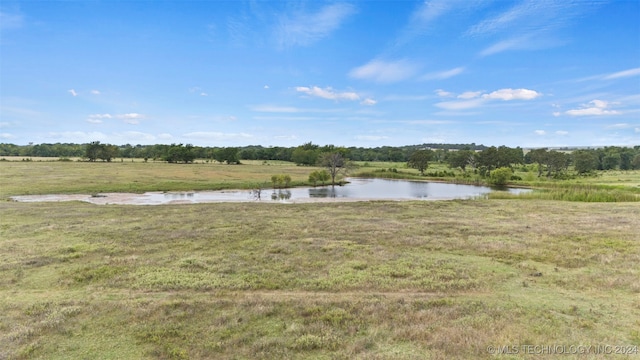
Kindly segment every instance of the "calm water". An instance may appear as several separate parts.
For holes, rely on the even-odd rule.
[[[440,200],[463,199],[478,197],[495,190],[489,187],[481,186],[399,180],[371,179],[361,179],[351,178],[349,184],[343,186],[307,188],[297,188],[277,190],[265,189],[258,194],[249,190],[237,191],[210,191],[188,192],[150,192],[142,194],[131,194],[109,193],[94,197],[87,195],[69,195],[15,196],[13,200],[30,202],[39,201],[84,201],[99,204],[113,204],[156,205],[174,203],[238,202],[251,201],[271,202],[273,201],[282,202],[311,201],[324,199],[401,200]],[[524,189],[507,189],[514,193],[531,190]]]

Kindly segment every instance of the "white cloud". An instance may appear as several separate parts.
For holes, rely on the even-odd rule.
[[[0,138],[5,139],[10,139],[15,138],[15,136],[9,133],[0,133]]]
[[[264,88],[265,89],[269,89],[270,88],[269,85],[264,85],[263,89]]]
[[[534,133],[538,135],[545,135],[546,133],[546,131],[542,130],[535,130]]]
[[[361,103],[363,105],[373,106],[373,105],[377,104],[377,101],[369,98],[365,98]]]
[[[67,91],[71,94],[71,95],[75,97],[76,96],[79,94],[73,89],[71,89]]]
[[[103,123],[103,120],[101,119],[111,119],[112,117],[113,116],[107,113],[105,114],[90,114],[86,120],[88,122],[94,124],[99,124]]]
[[[441,97],[450,97],[454,96],[454,94],[450,92],[441,89],[437,89],[436,91],[435,89],[436,94]]]
[[[464,110],[478,107],[489,101],[496,100],[510,101],[515,100],[532,100],[542,95],[534,90],[522,89],[508,89],[502,89],[489,93],[481,94],[481,92],[475,92],[467,91],[458,96],[459,100],[441,102],[434,105],[447,110]]]
[[[600,100],[594,100],[584,105],[579,109],[574,109],[564,112],[568,115],[573,116],[595,116],[618,115],[622,113],[615,110],[608,110],[609,104],[608,102]]]
[[[461,74],[466,69],[463,67],[459,67],[439,72],[436,72],[424,75],[421,79],[424,80],[441,80],[453,77],[454,76]]]
[[[637,127],[633,130],[637,133],[640,133],[640,127]]]
[[[353,92],[335,92],[331,87],[323,88],[325,89],[315,86],[311,87],[295,87],[296,91],[312,96],[332,100],[346,100],[355,101],[360,99],[360,97],[357,93]]]
[[[137,113],[128,113],[126,114],[121,114],[116,116],[117,118],[124,119],[143,119],[145,116],[141,114]]]
[[[498,99],[506,101],[515,100],[532,100],[542,95],[534,90],[524,89],[512,89],[508,88],[498,90],[491,93],[482,95],[483,98],[488,99]]]
[[[614,79],[628,77],[636,76],[640,75],[640,67],[637,68],[629,69],[604,76],[603,79]]]
[[[204,92],[202,92],[201,91],[200,96],[206,96],[204,97],[208,96],[208,94]]]
[[[569,132],[567,131],[559,130],[554,133],[557,135],[564,136],[569,134]]]
[[[325,6],[316,13],[299,13],[291,15],[286,15],[281,17],[276,32],[277,41],[280,47],[299,46],[306,46],[326,37],[339,28],[346,18],[355,12],[355,8],[351,5],[337,3]]]
[[[457,96],[457,98],[464,99],[472,99],[477,97],[481,95],[483,93],[480,91],[467,91]]]
[[[99,95],[102,93],[98,90],[91,90],[91,94],[95,95]]]
[[[368,63],[359,67],[353,69],[349,72],[349,76],[353,78],[373,81],[383,83],[390,83],[404,80],[415,75],[418,70],[418,66],[410,61],[404,60],[395,61],[391,62],[379,60],[373,60]]]

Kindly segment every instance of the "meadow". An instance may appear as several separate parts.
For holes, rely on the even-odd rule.
[[[630,353],[614,358],[636,358],[640,340],[640,239],[638,230],[639,202],[599,203],[537,199],[488,199],[461,201],[391,201],[298,204],[236,203],[148,206],[95,205],[83,203],[19,203],[8,200],[10,195],[55,193],[246,188],[268,181],[272,174],[286,173],[302,184],[312,169],[274,162],[232,166],[202,163],[187,165],[134,162],[93,163],[35,162],[0,162],[0,359],[493,359],[540,358],[544,349],[565,352],[554,357],[565,359],[610,358],[614,351]],[[379,163],[381,169],[395,166]]]

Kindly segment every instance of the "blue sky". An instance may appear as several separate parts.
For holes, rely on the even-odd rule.
[[[0,5],[0,142],[19,144],[98,141],[115,144],[189,143],[202,146],[295,146],[309,141],[322,145],[375,147],[436,143],[469,143],[531,147],[559,146],[640,145],[640,0],[539,0],[519,1],[495,0],[367,1],[340,2],[300,1],[3,1]]]

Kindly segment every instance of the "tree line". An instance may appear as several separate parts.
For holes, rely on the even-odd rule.
[[[290,161],[305,165],[313,164],[321,152],[330,152],[334,145],[320,146],[309,142],[300,146],[288,147],[251,145],[242,147],[205,147],[186,144],[183,148],[178,150],[180,144],[133,145],[129,144],[123,145],[100,144],[112,146],[113,152],[106,153],[111,159],[120,158],[126,159],[137,158],[160,161],[171,161],[175,158],[180,162],[189,162],[195,159],[216,160],[221,157],[225,163],[228,158],[232,164],[240,160],[275,160]],[[468,147],[474,150],[483,150],[486,146],[473,144],[426,144],[402,146],[398,147],[386,146],[370,148],[358,147],[348,147],[349,158],[354,161],[385,161],[406,162],[413,151],[423,148],[435,148],[443,150]],[[47,157],[72,158],[70,157],[87,158],[86,150],[88,146],[100,142],[94,142],[87,144],[64,143],[27,145],[16,145],[8,143],[0,143],[0,156]],[[181,151],[188,147],[188,151],[179,156]],[[194,156],[191,160],[188,156]]]
[[[544,148],[531,150],[526,152],[520,147],[513,148],[504,146],[497,147],[472,144],[424,144],[395,147],[387,146],[371,148],[355,147],[337,147],[333,145],[321,146],[310,142],[294,147],[266,147],[254,145],[241,147],[202,147],[189,144],[119,145],[104,144],[97,141],[86,144],[63,143],[28,145],[0,144],[0,156],[45,157],[78,157],[93,161],[111,161],[117,158],[142,158],[146,160],[163,161],[174,163],[190,163],[198,159],[230,164],[236,164],[244,160],[275,160],[290,161],[302,166],[314,166],[327,160],[326,154],[340,153],[340,158],[352,161],[383,161],[406,162],[423,173],[429,162],[447,163],[452,168],[458,168],[465,172],[469,167],[484,175],[496,169],[524,164],[538,164],[538,176],[558,176],[572,165],[577,173],[582,174],[597,170],[609,170],[616,169],[625,170],[640,169],[640,146],[628,147],[611,146],[593,149],[584,149],[569,151],[561,151]]]

